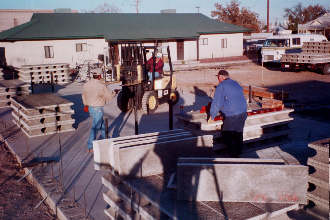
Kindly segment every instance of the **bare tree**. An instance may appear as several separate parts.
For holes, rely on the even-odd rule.
[[[85,12],[94,13],[119,13],[120,11],[120,9],[116,6],[115,5],[104,2],[103,4],[98,5],[95,9],[88,11]]]
[[[250,29],[255,32],[260,32],[260,29],[261,23],[259,19],[259,15],[256,13],[244,7],[240,8],[240,3],[236,0],[231,0],[231,2],[225,6],[223,4],[219,3],[215,3],[216,10],[210,12],[212,17],[216,17],[217,20],[245,27]]]
[[[327,12],[327,10],[322,6],[318,4],[316,5],[310,5],[304,8],[301,3],[298,3],[297,5],[292,8],[286,8],[285,11],[285,16],[288,20],[288,28],[292,30],[293,32],[297,32],[298,28],[298,24],[303,24],[315,19],[320,16]]]

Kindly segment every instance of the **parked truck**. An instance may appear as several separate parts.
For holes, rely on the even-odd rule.
[[[296,53],[301,52],[302,47],[305,42],[320,42],[327,41],[326,37],[324,35],[316,34],[291,34],[287,35],[275,35],[267,38],[264,43],[261,49],[262,62],[265,63],[270,62],[275,63],[279,63],[281,59],[281,57],[285,54]]]
[[[294,70],[309,69],[315,71],[319,71],[326,75],[330,74],[330,42],[304,42],[301,53],[284,54],[281,59],[281,66],[282,70]]]

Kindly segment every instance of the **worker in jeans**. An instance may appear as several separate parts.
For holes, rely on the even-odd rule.
[[[151,82],[153,80],[152,75],[153,71],[155,71],[155,76],[155,78],[159,78],[163,74],[163,70],[164,62],[162,60],[162,55],[161,53],[157,53],[155,57],[152,56],[147,62],[147,64],[148,78]],[[154,69],[154,59],[155,61],[155,70]]]
[[[220,111],[224,118],[222,127],[221,132],[221,137],[224,143],[227,147],[231,157],[238,157],[241,153],[243,145],[243,130],[246,118],[247,118],[247,104],[246,100],[244,96],[242,87],[235,81],[230,78],[228,72],[225,70],[220,70],[217,75],[219,83],[216,89],[210,110],[210,116],[209,123],[211,123]]]
[[[101,75],[97,73],[93,73],[93,77],[83,86],[82,98],[84,106],[84,111],[89,113],[92,120],[92,126],[90,131],[90,135],[88,141],[88,152],[93,152],[93,147],[92,143],[96,138],[98,131],[101,131],[101,135],[100,138],[103,139],[105,138],[105,128],[103,116],[104,116],[104,105],[113,98],[114,98],[118,90],[114,90],[110,92],[103,81],[101,81]]]

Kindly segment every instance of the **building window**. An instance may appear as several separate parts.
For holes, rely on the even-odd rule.
[[[221,39],[221,48],[227,48],[227,38],[223,38],[225,39]]]
[[[202,45],[208,45],[208,38],[202,38],[199,40],[199,44]]]
[[[76,46],[76,52],[88,51],[87,50],[87,43],[77,43]]]
[[[44,46],[45,54],[45,58],[54,58],[54,55],[53,46]]]
[[[292,38],[292,41],[293,45],[300,45],[301,41],[300,43],[300,38]]]

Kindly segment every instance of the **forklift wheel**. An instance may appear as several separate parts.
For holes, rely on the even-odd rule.
[[[173,91],[175,92],[171,92],[170,97],[170,101],[171,101],[173,105],[177,104],[178,100],[179,102],[180,96],[178,91]]]
[[[123,112],[126,112],[132,109],[132,107],[129,101],[129,97],[128,94],[124,93],[123,90],[119,92],[117,98],[117,105],[119,109]]]
[[[158,98],[156,97],[156,93],[152,91],[148,91],[144,93],[142,100],[142,109],[145,114],[146,112],[146,114],[155,112],[158,106]]]

